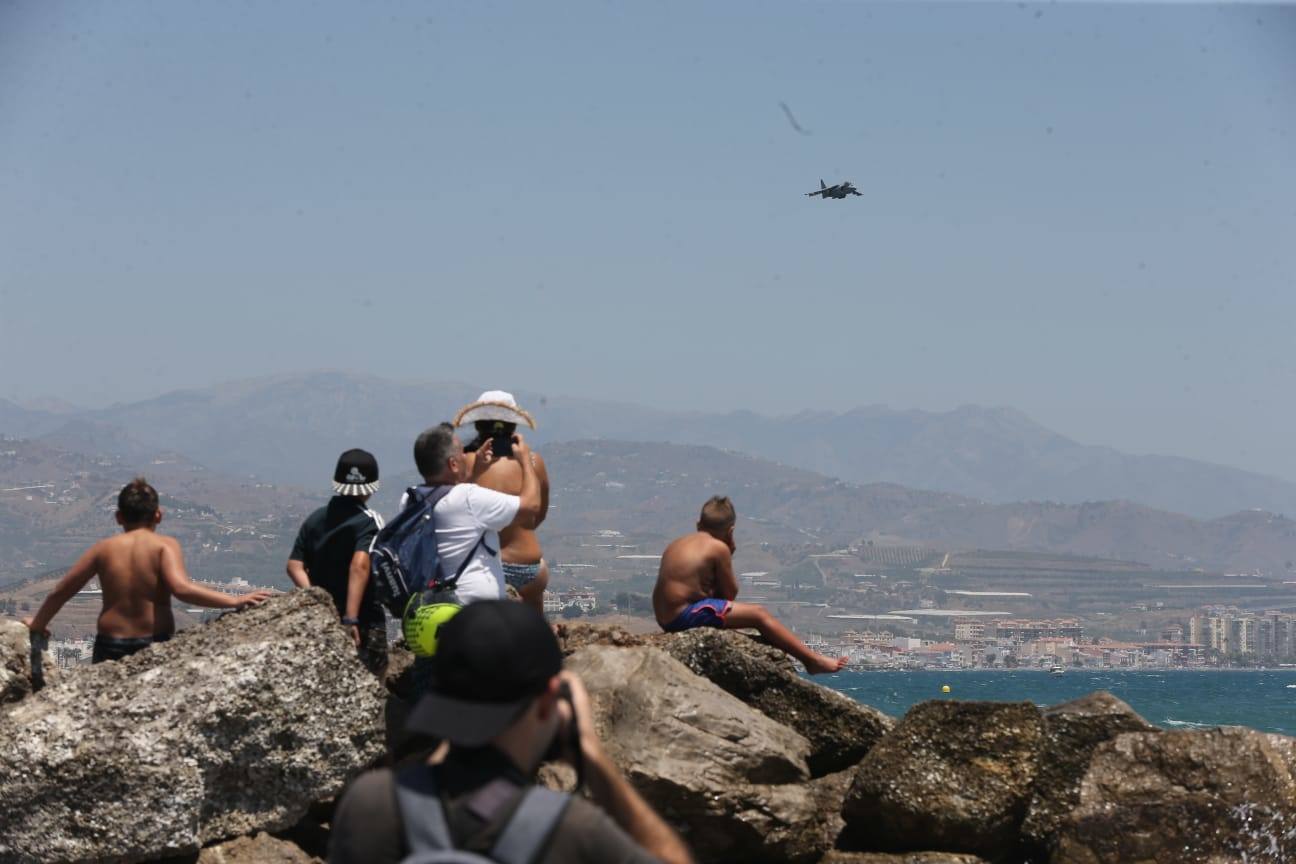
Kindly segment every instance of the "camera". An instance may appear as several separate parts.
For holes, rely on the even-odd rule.
[[[512,445],[513,437],[509,424],[501,422],[495,422],[493,427],[492,442],[492,453],[495,458],[507,458],[513,455]]]

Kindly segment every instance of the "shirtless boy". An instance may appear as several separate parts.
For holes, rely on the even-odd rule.
[[[233,609],[262,602],[272,596],[270,591],[256,591],[237,597],[196,585],[187,576],[179,543],[173,538],[154,532],[162,517],[156,491],[142,478],[137,478],[120,491],[116,519],[124,533],[100,541],[88,549],[48,595],[34,617],[24,621],[32,631],[48,636],[48,624],[57,613],[93,576],[99,576],[103,605],[98,621],[92,663],[122,659],[154,643],[169,640],[176,627],[170,604],[172,595],[186,603],[207,607]]]
[[[503,391],[487,391],[476,402],[462,408],[456,417],[455,426],[472,424],[476,433],[474,441],[466,447],[467,469],[473,482],[483,487],[511,495],[521,495],[523,483],[522,465],[509,453],[493,453],[493,440],[510,440],[519,425],[536,426],[530,414],[518,407],[512,395]],[[537,530],[546,518],[549,501],[549,481],[544,459],[532,450],[532,462],[540,488],[540,511],[533,520],[521,520],[499,532],[501,564],[506,582],[518,592],[522,601],[543,613],[543,596],[549,580],[549,568],[543,558]]]
[[[734,602],[739,588],[732,565],[736,516],[733,505],[727,497],[716,496],[707,501],[702,509],[696,532],[673,541],[663,553],[657,582],[653,594],[654,611],[659,624],[667,633],[707,626],[730,629],[755,628],[772,644],[802,662],[811,674],[832,673],[844,668],[848,657],[831,658],[811,650],[761,605]]]

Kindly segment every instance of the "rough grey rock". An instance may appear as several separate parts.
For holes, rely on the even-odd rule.
[[[1149,724],[1120,699],[1104,691],[1097,691],[1075,700],[1049,707],[1044,712],[1045,730],[1035,782],[1035,792],[1021,830],[1023,838],[1036,859],[1044,861],[1061,825],[1078,801],[1080,784],[1088,768],[1094,748],[1124,732],[1157,732],[1156,728]]]
[[[1011,859],[1018,853],[1018,830],[1030,802],[1045,725],[1039,710],[1029,703],[930,701],[915,706],[861,761],[842,811],[848,826],[840,845],[849,850],[903,852],[936,849],[975,854],[993,860]]]
[[[1293,778],[1289,742],[1275,741],[1277,737],[1237,727],[1187,732],[1126,733],[1096,747],[1080,788],[1079,801],[1060,829],[1053,864],[1110,864],[1135,861],[1145,864],[1218,864],[1225,861],[1274,862],[1296,860],[1296,782]]]
[[[0,706],[20,700],[33,693],[32,677],[30,631],[22,622],[10,619],[0,619]],[[58,671],[47,649],[42,655],[42,668],[46,684],[51,684],[57,679]]]
[[[957,853],[935,852],[885,853],[850,852],[832,850],[820,860],[820,864],[985,864],[984,860],[976,856]]]
[[[665,651],[691,669],[758,710],[803,735],[812,745],[808,761],[813,777],[852,767],[894,726],[894,720],[887,715],[828,688],[797,675],[792,661],[781,651],[738,631],[699,629],[654,638]]]
[[[326,592],[311,589],[280,596],[257,608],[226,616],[119,662],[91,666],[17,704],[0,721],[0,860],[38,860],[47,862],[138,861],[191,852],[212,841],[293,826],[311,802],[337,794],[346,781],[383,755],[383,686],[359,663]]]
[[[813,861],[831,846],[843,824],[838,813],[850,776],[845,772],[810,781],[805,758],[811,748],[803,737],[751,708],[658,649],[586,645],[568,658],[567,667],[581,676],[591,693],[598,731],[614,761],[653,806],[680,829],[700,861]]]

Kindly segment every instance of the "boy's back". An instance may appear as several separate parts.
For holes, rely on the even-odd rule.
[[[707,598],[732,599],[722,584],[724,571],[731,570],[731,553],[727,544],[702,530],[677,538],[664,551],[661,560],[658,579],[653,592],[653,605],[656,618],[663,626],[674,620],[689,604]]]
[[[163,574],[163,567],[176,567],[180,553],[178,540],[147,530],[134,530],[99,541],[91,551],[95,558],[95,568],[103,594],[103,608],[98,620],[98,633],[116,638],[133,638],[169,635],[176,629],[170,602],[171,594]]]

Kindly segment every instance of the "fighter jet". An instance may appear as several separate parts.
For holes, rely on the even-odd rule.
[[[829,198],[839,199],[843,199],[850,195],[860,196],[861,195],[851,182],[848,181],[828,187],[821,178],[821,189],[810,193],[805,193],[808,197],[821,196],[825,200]]]

